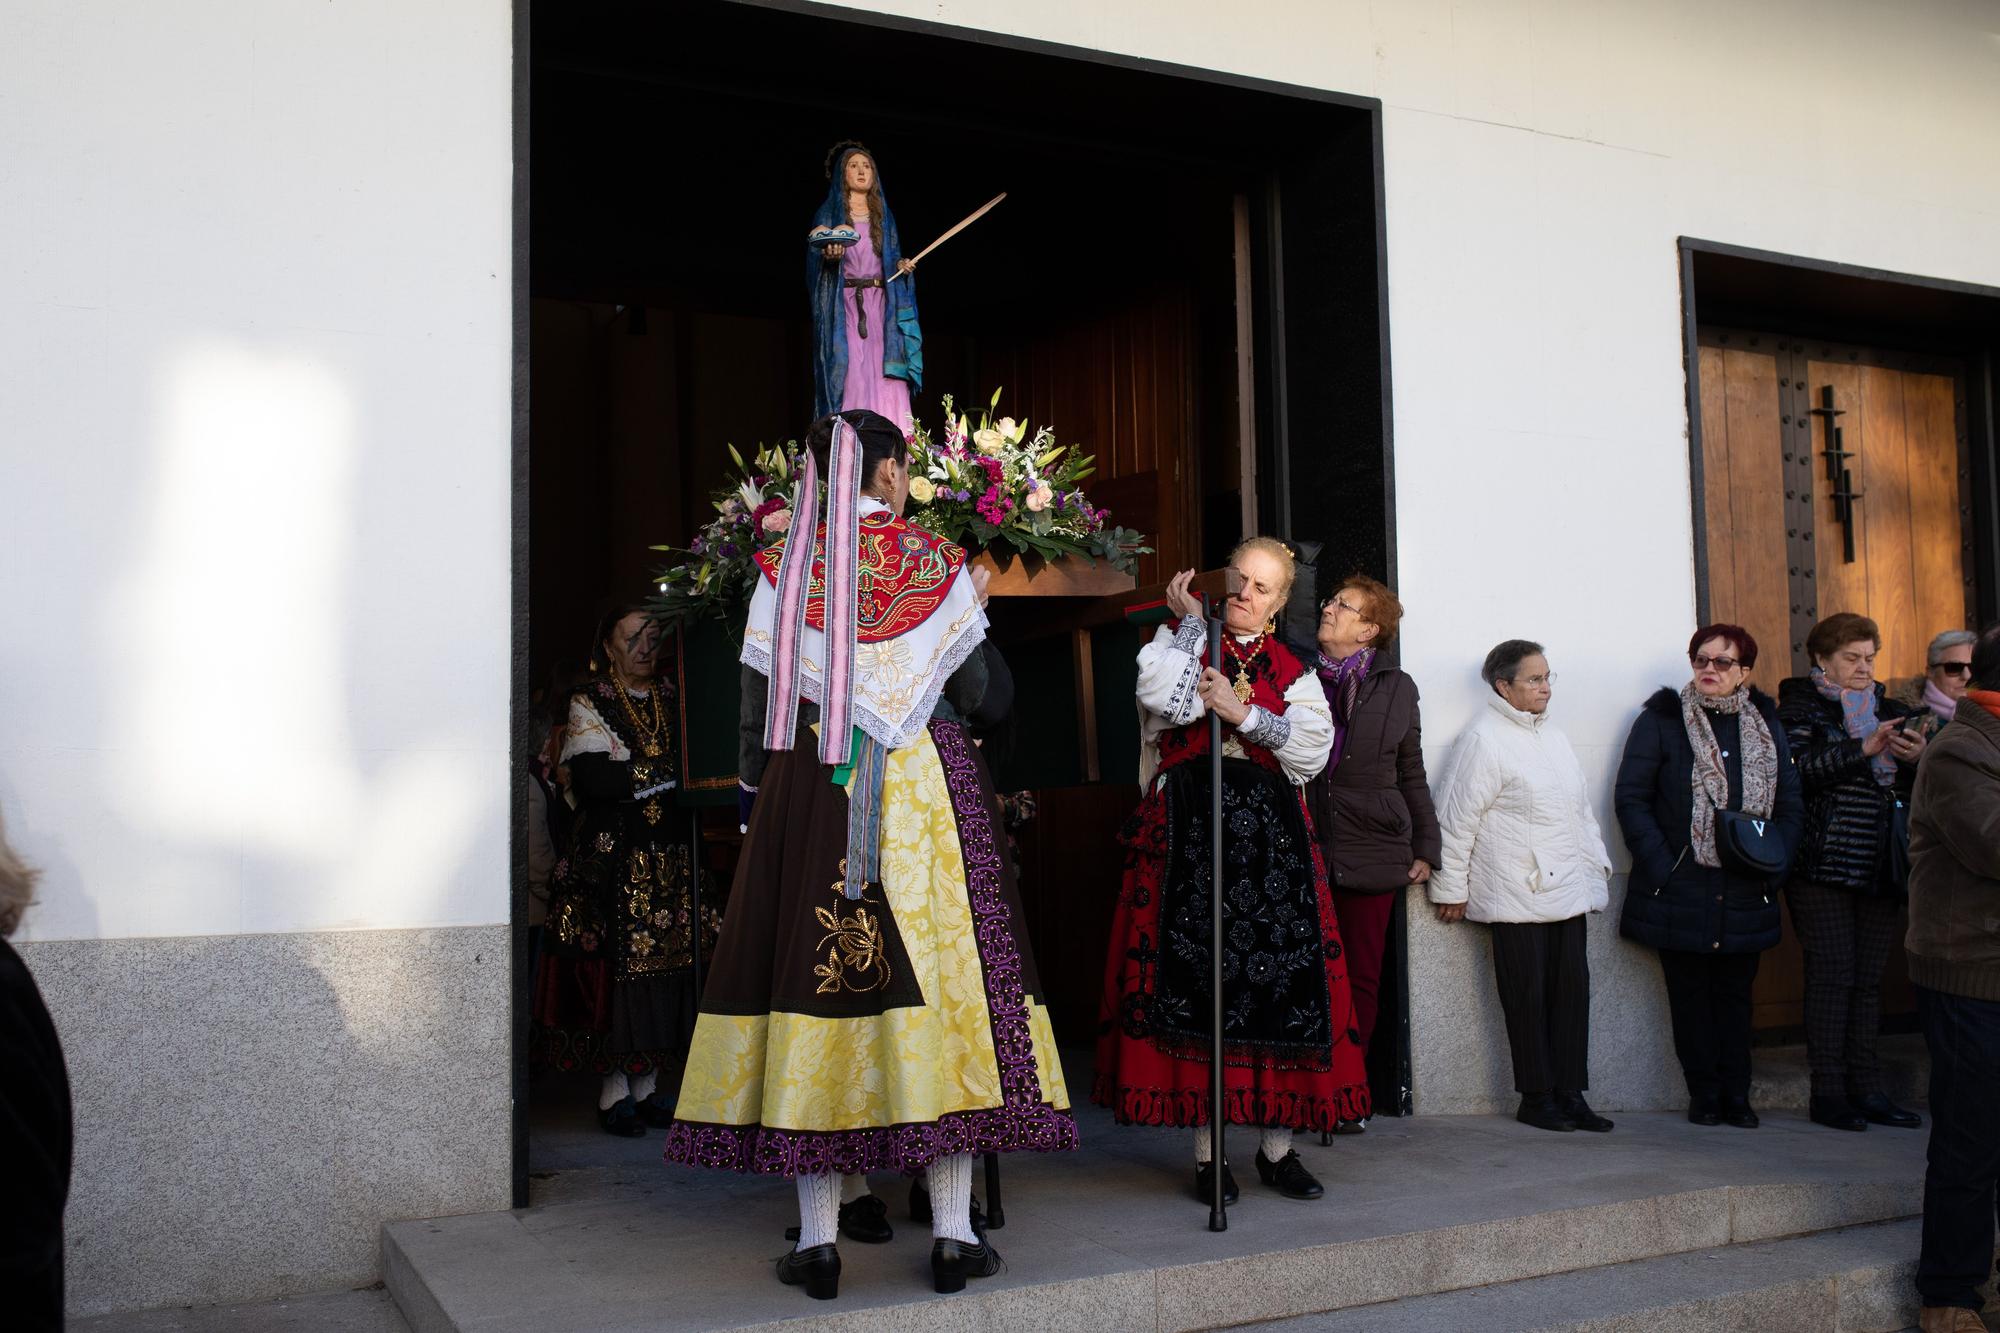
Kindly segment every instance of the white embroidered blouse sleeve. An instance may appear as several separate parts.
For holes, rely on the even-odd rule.
[[[1196,691],[1202,667],[1200,655],[1205,636],[1205,625],[1198,617],[1184,618],[1177,630],[1163,624],[1150,642],[1141,648],[1138,659],[1137,699],[1140,705],[1172,726],[1182,726],[1204,715],[1205,709]]]
[[[1304,785],[1324,770],[1332,747],[1333,729],[1330,708],[1315,673],[1307,670],[1285,692],[1286,708],[1280,719],[1287,726],[1284,738],[1272,751],[1289,779],[1296,785]],[[1262,720],[1263,709],[1254,707],[1242,730],[1247,734],[1252,725]]]

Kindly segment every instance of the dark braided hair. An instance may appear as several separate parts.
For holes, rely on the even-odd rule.
[[[823,477],[828,474],[835,416],[843,419],[857,431],[861,445],[861,484],[864,490],[870,486],[881,463],[891,459],[906,464],[908,456],[908,442],[900,429],[887,418],[871,410],[857,408],[826,416],[815,422],[808,432],[806,444],[813,455]]]

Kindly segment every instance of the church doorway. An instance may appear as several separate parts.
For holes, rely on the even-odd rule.
[[[918,280],[926,367],[914,414],[936,426],[942,394],[1044,424],[1098,457],[1090,495],[1155,547],[1135,574],[1140,591],[1184,568],[1215,569],[1246,532],[1273,532],[1318,553],[1319,588],[1357,568],[1394,581],[1379,104],[819,6],[693,0],[680,4],[535,5],[528,20],[527,529],[524,691],[533,692],[581,666],[599,608],[650,588],[662,544],[684,545],[707,516],[728,452],[800,437],[813,414],[804,244],[832,144],[859,139],[870,149],[909,250],[1004,189],[1007,201],[925,261]],[[1121,856],[1114,835],[1137,797],[1132,659],[1146,625],[1082,598],[996,598],[994,630],[1033,709],[988,748],[1001,789],[1034,792],[1040,813],[1019,832],[1026,904],[1060,1039],[1088,1043]],[[690,778],[683,793],[710,885],[725,888],[734,859],[733,676],[688,659]],[[1408,1105],[1408,1054],[1396,941],[1385,986],[1377,1104]]]

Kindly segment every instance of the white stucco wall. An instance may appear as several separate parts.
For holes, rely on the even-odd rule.
[[[17,846],[46,876],[22,939],[49,940],[476,924],[506,921],[509,601],[511,18],[506,0],[217,0],[165,5],[116,0],[12,0],[0,10],[0,558],[0,805]]]
[[[1205,0],[875,0],[870,10],[1362,95],[1383,100],[1400,591],[1406,606],[1404,664],[1422,684],[1433,773],[1482,699],[1476,668],[1487,647],[1508,636],[1543,640],[1560,677],[1554,710],[1587,767],[1622,867],[1609,801],[1612,775],[1628,724],[1652,686],[1679,681],[1695,608],[1677,239],[1684,235],[1880,269],[2000,285],[2000,177],[1976,167],[2000,149],[2000,5],[1965,0],[1885,5],[1863,0],[1680,0],[1322,0],[1218,6]],[[1511,1085],[1483,930],[1440,926],[1423,910],[1413,913],[1413,1007],[1418,1109],[1447,1112],[1510,1107]],[[1653,958],[1614,939],[1621,873],[1610,918],[1593,922],[1595,1096],[1606,1106],[1667,1106],[1681,1097]]]

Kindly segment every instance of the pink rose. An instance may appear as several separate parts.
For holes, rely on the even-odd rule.
[[[1047,509],[1053,500],[1053,489],[1047,482],[1040,482],[1028,494],[1025,499],[1025,507],[1032,512],[1040,512]]]
[[[790,508],[780,508],[766,515],[762,521],[762,530],[767,533],[779,533],[788,532],[792,522],[793,513]]]

